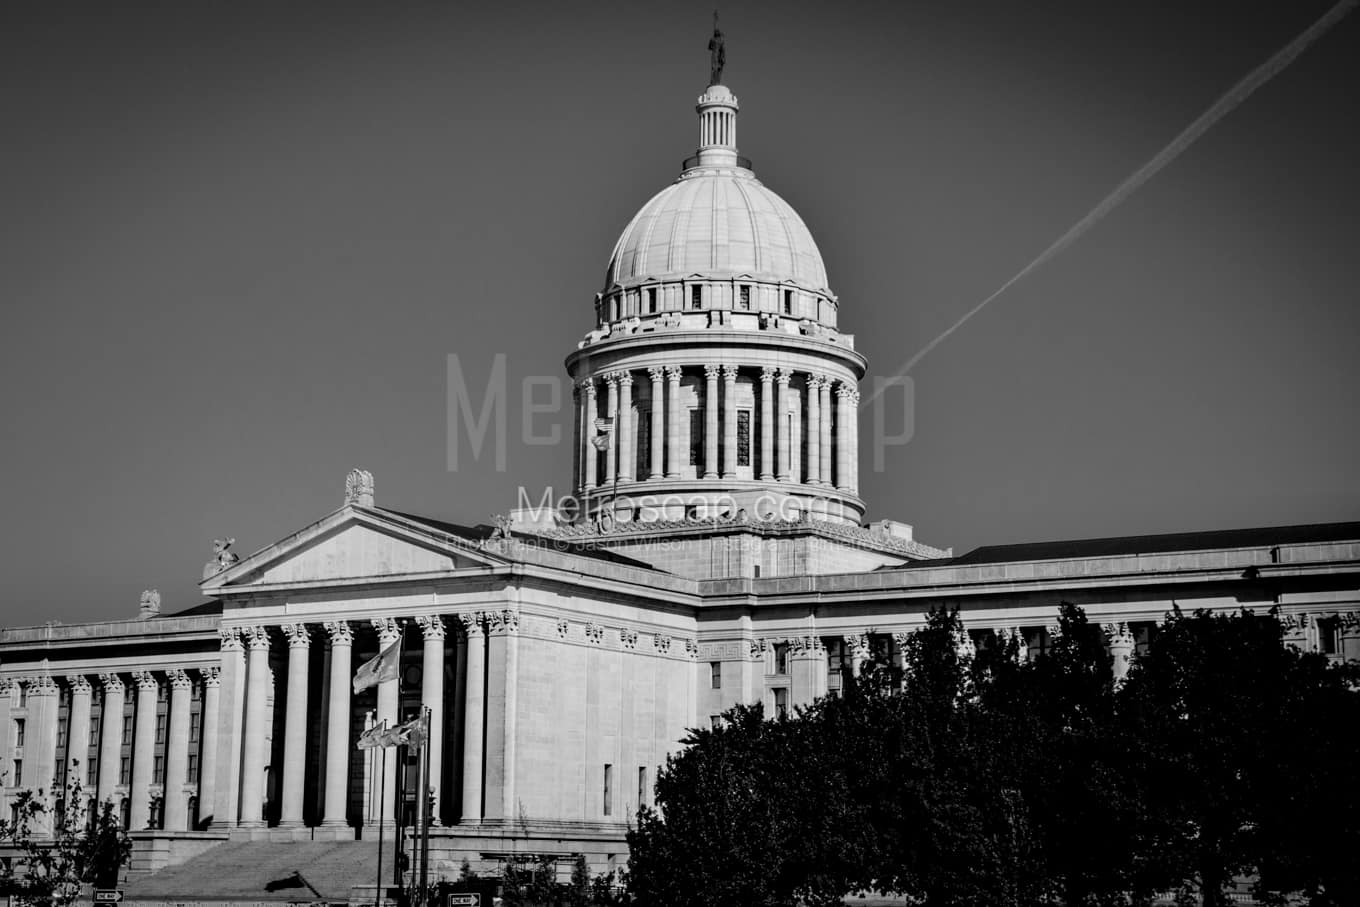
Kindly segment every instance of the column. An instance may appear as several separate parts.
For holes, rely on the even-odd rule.
[[[848,635],[843,638],[846,649],[850,656],[851,662],[851,671],[853,676],[860,676],[863,664],[869,657],[869,646],[867,633],[866,634]]]
[[[649,478],[653,480],[663,479],[664,473],[665,432],[664,385],[665,369],[657,367],[647,369],[651,384],[650,443],[650,463]]]
[[[487,817],[511,820],[517,816],[516,789],[517,664],[519,614],[512,610],[496,610],[487,614],[487,661],[485,798]]]
[[[777,480],[786,482],[790,480],[790,431],[789,408],[789,383],[793,372],[788,369],[779,369],[776,374],[777,390],[776,412]]]
[[[49,790],[56,776],[57,764],[59,686],[49,674],[42,674],[29,682],[27,706],[28,710],[26,741],[24,746],[26,767],[23,786],[43,795]],[[39,827],[50,831],[52,819],[50,813],[38,816]]]
[[[718,454],[719,409],[718,390],[719,367],[715,365],[705,365],[704,370],[706,382],[704,399],[703,403],[705,416],[705,454],[702,477],[706,479],[717,477],[719,473]]]
[[[460,824],[477,824],[482,820],[483,772],[483,755],[486,653],[486,637],[480,614],[462,613],[459,618],[467,638],[467,671],[464,691],[465,701],[462,802]]]
[[[1102,624],[1108,650],[1112,658],[1113,679],[1116,684],[1122,684],[1130,668],[1135,645],[1135,640],[1126,622]]]
[[[723,383],[722,402],[723,424],[723,439],[722,474],[724,478],[736,478],[737,430],[736,384],[737,370],[736,366],[722,365],[721,372]]]
[[[836,447],[836,467],[835,484],[837,489],[848,492],[853,492],[850,462],[855,421],[851,396],[854,392],[853,387],[844,381],[839,381],[835,389],[838,407]]]
[[[217,779],[215,787],[215,801],[212,805],[213,825],[219,828],[237,826],[240,814],[240,774],[246,691],[246,668],[244,646],[240,628],[228,627],[219,629],[221,644],[220,678],[221,682],[218,725],[220,754],[217,763]]]
[[[126,688],[118,674],[106,673],[99,676],[104,691],[101,717],[97,798],[100,805],[113,799],[120,772],[123,715],[125,706]]]
[[[129,819],[130,830],[136,831],[149,827],[150,815],[151,787],[154,782],[153,765],[154,758],[156,715],[158,699],[158,681],[150,671],[133,672],[133,679],[137,686],[134,741],[132,753],[132,772],[129,793],[131,800]]]
[[[823,377],[820,382],[818,392],[821,417],[819,427],[819,456],[821,472],[821,484],[829,487],[833,485],[833,462],[832,429],[833,417],[831,399],[833,381],[829,378]]]
[[[427,757],[429,761],[432,799],[430,813],[437,826],[441,810],[441,799],[443,755],[444,691],[444,649],[446,633],[442,616],[423,616],[416,619],[423,634],[422,691],[422,703],[430,712]]]
[[[270,641],[267,628],[261,626],[243,628],[242,633],[247,645],[246,684],[244,726],[242,734],[242,775],[240,785],[240,827],[263,827],[264,772],[266,761],[265,743],[268,717],[266,706],[269,690],[268,661]]]
[[[776,370],[768,367],[761,370],[760,402],[761,406],[760,417],[760,457],[759,478],[763,481],[774,481],[774,415],[773,382]]]
[[[847,436],[849,440],[849,486],[852,493],[858,493],[858,474],[859,464],[858,447],[859,441],[857,424],[858,410],[860,395],[858,389],[852,386],[848,395],[848,413]]]
[[[631,372],[623,371],[618,375],[619,398],[616,423],[620,475],[619,483],[632,482],[635,472],[634,468],[635,446],[633,428],[633,416],[632,393],[633,378]]]
[[[221,738],[219,733],[221,681],[220,668],[216,666],[208,666],[200,669],[203,686],[203,698],[201,718],[202,738],[198,784],[198,826],[202,827],[206,820],[213,820],[220,825],[223,821],[214,816],[217,786],[218,747]]]
[[[611,425],[608,447],[606,449],[606,467],[604,479],[605,485],[611,487],[617,475],[617,458],[619,450],[618,437],[619,426],[618,411],[619,390],[618,385],[619,373],[615,372],[604,375],[607,386],[607,394],[606,413]]]
[[[327,741],[324,786],[323,827],[344,827],[348,825],[347,817],[350,749],[352,631],[345,621],[325,622],[330,650],[329,698],[326,729]]]
[[[187,779],[187,766],[192,682],[185,670],[173,669],[167,672],[170,696],[166,745],[165,776],[163,784],[163,827],[169,831],[189,831],[188,800],[185,790]]]
[[[820,396],[820,386],[825,379],[817,375],[809,375],[807,387],[807,410],[808,416],[806,436],[807,442],[806,483],[811,484],[821,484],[820,434],[821,417]]]
[[[280,827],[299,827],[303,825],[303,798],[305,784],[309,657],[310,635],[306,625],[298,623],[281,626],[289,646],[284,739],[284,760],[282,778]]]
[[[71,690],[68,719],[67,746],[66,760],[68,784],[73,780],[78,780],[88,799],[93,793],[87,784],[88,770],[87,758],[91,721],[92,686],[85,675],[70,675],[65,678]],[[67,808],[84,809],[84,803],[71,805]]]
[[[595,426],[598,417],[597,402],[597,389],[593,379],[588,379],[583,383],[585,396],[585,427],[583,443],[585,476],[580,486],[583,490],[596,487],[598,474],[598,449],[593,442],[597,434]]]
[[[797,388],[790,386],[788,394],[789,408],[788,416],[790,441],[789,446],[790,470],[790,482],[801,483],[805,480],[802,440],[804,436],[802,395]]]
[[[398,664],[398,677],[380,682],[377,689],[377,709],[375,718],[380,725],[385,722],[387,728],[395,727],[399,722],[398,708],[399,680],[401,665]],[[394,751],[387,756],[385,773],[378,783],[383,794],[377,819],[384,824],[392,824],[395,820],[395,789],[398,766]],[[391,618],[372,619],[371,624],[378,634],[380,652],[385,650],[401,637],[401,628],[397,621]]]
[[[666,413],[668,426],[667,435],[669,453],[666,474],[667,478],[679,478],[683,464],[688,463],[685,453],[687,442],[687,431],[681,420],[680,394],[681,368],[676,366],[670,366],[665,369],[667,384],[667,402]]]

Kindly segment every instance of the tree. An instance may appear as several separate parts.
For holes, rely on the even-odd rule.
[[[87,826],[82,806],[86,801],[79,777],[78,762],[73,759],[70,771],[71,780],[64,789],[55,781],[47,793],[26,790],[18,792],[14,805],[14,820],[0,823],[0,839],[8,841],[25,855],[23,859],[0,869],[0,881],[19,898],[18,903],[59,907],[73,903],[86,884],[115,885],[119,871],[131,854],[131,842],[118,817],[112,801],[106,801],[96,809],[93,821]]]

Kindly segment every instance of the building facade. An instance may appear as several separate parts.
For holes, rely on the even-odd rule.
[[[958,607],[973,646],[997,635],[1019,635],[1029,658],[1046,648],[1062,601],[1077,603],[1103,627],[1120,672],[1170,608],[1278,609],[1293,644],[1338,658],[1360,658],[1360,522],[985,548],[961,556],[915,541],[910,525],[888,520],[865,524],[858,483],[858,381],[866,374],[810,231],[788,204],[761,183],[736,147],[737,97],[715,84],[699,98],[700,145],[677,179],[639,209],[613,249],[591,327],[565,361],[575,389],[572,508],[517,512],[494,527],[458,525],[379,506],[372,475],[357,469],[347,477],[341,507],[290,536],[240,559],[222,542],[201,583],[208,603],[168,616],[148,592],[136,618],[0,630],[0,770],[5,798],[79,777],[86,802],[60,804],[81,811],[111,799],[136,837],[141,871],[185,861],[228,840],[304,841],[369,839],[413,797],[412,767],[355,748],[364,729],[431,709],[433,853],[446,869],[462,861],[489,868],[508,853],[587,853],[598,869],[624,859],[626,824],[687,732],[739,702],[761,701],[775,713],[828,694],[870,656],[891,660],[934,606]],[[400,640],[399,676],[358,694],[350,685],[356,667]]]

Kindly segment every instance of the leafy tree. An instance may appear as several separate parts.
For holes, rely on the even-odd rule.
[[[13,821],[0,822],[0,840],[9,841],[24,857],[0,868],[0,884],[16,895],[20,904],[61,906],[73,903],[87,884],[115,885],[118,873],[130,856],[132,844],[110,800],[97,807],[93,823],[87,827],[81,805],[87,802],[79,779],[78,763],[73,760],[70,781],[64,790],[55,780],[48,792],[20,791],[16,796]],[[63,809],[54,808],[59,802],[68,805]]]

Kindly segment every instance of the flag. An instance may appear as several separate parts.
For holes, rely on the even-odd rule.
[[[399,637],[372,659],[362,665],[356,672],[353,679],[353,689],[356,694],[366,689],[376,686],[382,682],[396,679],[398,675],[401,639]]]
[[[374,748],[383,745],[382,740],[385,729],[385,725],[375,725],[362,732],[357,741],[357,748],[362,750]]]
[[[603,451],[607,450],[610,445],[610,436],[607,434],[601,434],[592,439],[592,443],[597,450]]]
[[[405,744],[409,746],[416,747],[424,745],[428,737],[428,728],[423,710],[421,714],[393,728],[390,735],[391,741],[390,745],[398,745]]]

